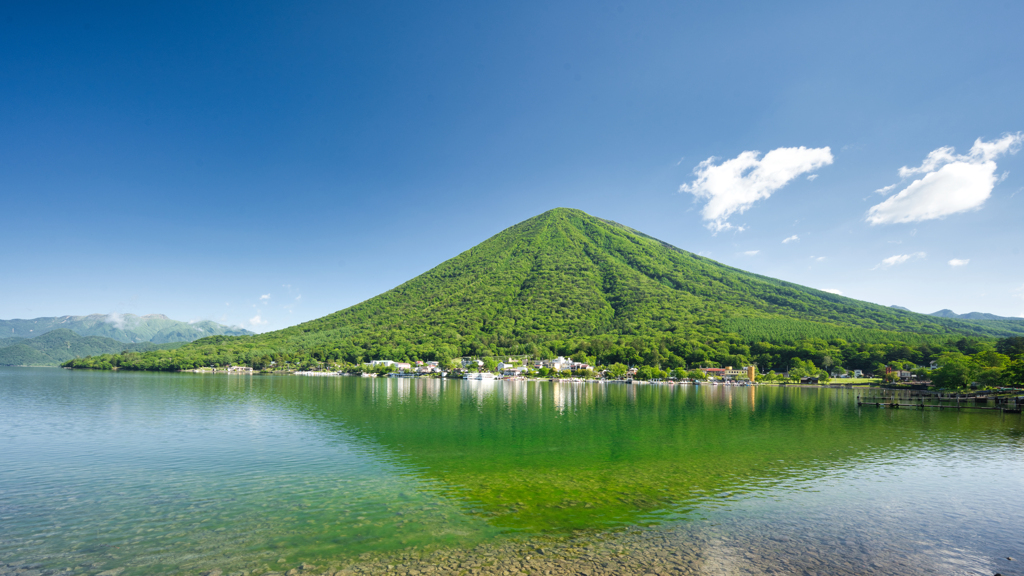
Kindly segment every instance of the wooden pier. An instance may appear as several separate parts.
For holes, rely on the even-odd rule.
[[[1024,405],[1024,397],[972,396],[946,395],[934,394],[913,394],[902,398],[898,395],[884,396],[857,396],[857,406],[872,405],[879,407],[895,409],[904,408],[928,408],[958,410],[979,410],[998,411],[1003,413],[1020,414],[1022,405]],[[979,406],[980,403],[988,404],[989,400],[995,400],[995,406]],[[926,404],[926,396],[932,401],[937,400],[941,403]],[[947,400],[948,404],[942,404],[941,400]]]

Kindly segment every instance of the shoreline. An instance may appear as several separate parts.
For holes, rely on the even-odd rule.
[[[885,530],[867,535],[839,518],[836,529],[815,539],[807,536],[802,525],[727,517],[680,520],[645,527],[632,525],[616,529],[581,530],[561,535],[501,536],[486,542],[465,547],[409,548],[384,552],[366,552],[350,558],[276,558],[273,551],[256,552],[256,557],[220,565],[209,561],[187,562],[170,571],[147,571],[147,567],[118,562],[49,569],[38,564],[0,563],[0,576],[115,576],[140,574],[220,576],[435,576],[446,575],[469,576],[555,575],[572,574],[587,576],[687,576],[749,574],[759,576],[783,574],[827,574],[841,576],[906,574],[1000,573],[1015,574],[1019,563],[1006,557],[1015,551],[1002,550],[980,555],[952,549],[949,542],[925,546],[911,539],[891,539]]]

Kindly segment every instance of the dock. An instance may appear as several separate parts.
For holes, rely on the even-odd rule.
[[[968,395],[954,395],[938,393],[912,393],[903,397],[899,394],[876,396],[857,396],[857,406],[872,405],[877,407],[894,409],[905,408],[926,408],[958,410],[979,410],[996,411],[1012,414],[1020,414],[1024,401],[1024,397],[1012,397]],[[991,399],[996,404],[992,406],[978,404],[988,404]],[[944,399],[948,403],[941,403]],[[925,403],[929,401],[938,403]]]

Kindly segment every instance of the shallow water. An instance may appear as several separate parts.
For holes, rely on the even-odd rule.
[[[39,564],[41,569],[77,568],[76,574],[123,568],[123,575],[281,569],[306,561],[322,566],[372,562],[378,555],[443,550],[470,555],[476,546],[525,546],[587,539],[630,551],[634,560],[682,550],[699,552],[699,563],[665,564],[663,569],[725,574],[738,572],[915,573],[1013,574],[1017,565],[1004,558],[1024,556],[1024,423],[1020,416],[985,412],[858,408],[852,391],[815,388],[690,386],[679,387],[505,382],[117,373],[0,368],[0,564]]]

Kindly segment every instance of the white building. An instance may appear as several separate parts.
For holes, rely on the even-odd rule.
[[[557,371],[570,370],[571,368],[572,361],[569,359],[560,356],[551,362],[551,368]]]

